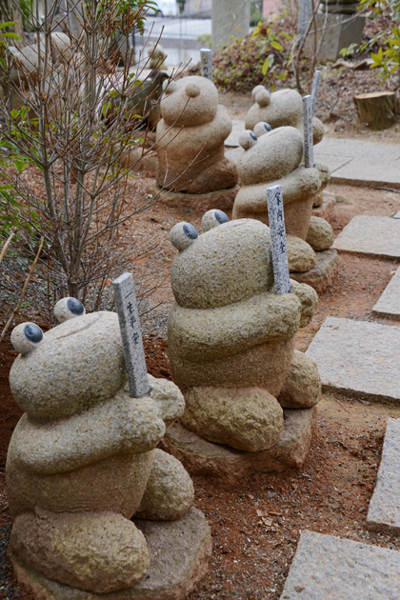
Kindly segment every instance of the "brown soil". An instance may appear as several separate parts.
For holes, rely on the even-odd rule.
[[[308,529],[400,550],[400,540],[387,534],[368,532],[365,521],[369,502],[374,488],[387,418],[400,416],[400,407],[353,399],[342,394],[324,394],[318,408],[318,428],[303,468],[278,474],[256,474],[242,479],[239,485],[229,485],[213,478],[194,477],[196,494],[195,505],[205,512],[212,529],[213,555],[208,575],[188,600],[236,599],[241,600],[276,600],[280,597],[301,530]],[[179,210],[160,204],[138,215],[121,228],[119,245],[130,248],[151,238],[158,242],[157,251],[131,263],[127,268],[138,278],[154,280],[155,272],[166,285],[158,286],[150,300],[155,309],[143,319],[145,335],[144,340],[148,371],[157,377],[171,378],[166,337],[166,315],[173,298],[168,279],[170,265],[175,252],[168,240],[169,229],[180,220],[190,221],[199,229],[203,211],[183,207]],[[297,335],[296,347],[304,352],[327,315],[389,323],[400,327],[400,322],[378,319],[372,315],[372,308],[399,266],[397,261],[342,253],[338,273],[331,287],[320,295],[318,309],[311,323]],[[329,136],[357,138],[390,143],[400,141],[400,122],[384,132],[372,132],[358,122],[353,96],[358,93],[381,91],[385,88],[371,70],[355,71],[340,65],[323,65],[324,72],[318,96],[316,115],[323,120]],[[16,355],[7,336],[0,346],[0,597],[9,600],[32,600],[18,586],[5,553],[11,525],[5,489],[5,459],[10,436],[22,412],[13,400],[8,383],[8,373]],[[400,194],[384,191],[332,185],[328,188],[338,198],[332,224],[337,235],[356,214],[391,215],[400,209]],[[250,92],[243,94],[229,92],[220,94],[220,102],[226,106],[233,119],[244,119],[252,101]],[[31,300],[35,298],[35,284],[33,280],[28,293],[32,306],[21,319],[45,320],[43,307]],[[367,32],[370,36],[384,27],[379,19],[368,23]],[[11,309],[4,305],[0,310],[0,331]],[[142,194],[146,188],[146,181],[141,181]]]
[[[400,408],[377,403],[373,404],[338,394],[325,394],[319,406],[318,429],[303,469],[276,474],[258,474],[243,478],[239,485],[230,486],[214,479],[195,476],[196,506],[205,512],[212,528],[214,547],[209,573],[201,585],[189,596],[189,600],[231,599],[278,600],[302,529],[309,529],[400,550],[400,541],[386,534],[369,533],[366,528],[365,518],[375,482],[387,417],[400,417]],[[327,315],[377,321],[372,314],[372,308],[398,266],[396,261],[341,253],[339,272],[331,288],[320,295],[318,309],[312,321],[297,337],[297,347],[304,351]],[[0,598],[30,600],[18,587],[4,553],[10,527],[4,481],[4,462],[8,441],[21,412],[13,400],[8,385],[8,373],[15,355],[7,338],[0,346],[0,400],[2,408],[0,424]],[[153,236],[159,240],[158,254],[153,257],[151,267],[167,278],[174,251],[168,240],[169,229],[179,220],[188,220],[200,229],[202,210],[176,209],[161,204],[131,220],[121,235],[121,243],[128,243],[134,231],[138,239]],[[340,186],[329,186],[338,200],[332,222],[336,235],[356,214],[389,215],[400,209],[400,194],[378,190]],[[169,284],[157,289],[152,304],[164,303],[152,314],[152,330],[144,339],[149,372],[157,376],[171,378],[165,334],[166,309],[173,300]],[[139,274],[149,268],[145,260],[135,267]],[[7,315],[4,309],[0,317],[0,329]]]

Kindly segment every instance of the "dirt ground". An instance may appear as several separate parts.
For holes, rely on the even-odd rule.
[[[188,600],[229,599],[248,600],[275,600],[279,598],[294,555],[301,530],[308,529],[400,550],[400,541],[390,535],[368,532],[365,521],[369,502],[374,488],[387,418],[400,416],[400,407],[376,403],[339,394],[324,394],[318,408],[318,427],[303,468],[278,474],[258,474],[243,478],[238,485],[228,485],[212,478],[194,477],[196,494],[195,505],[205,512],[212,529],[213,555],[208,575],[190,596]],[[311,323],[297,335],[296,348],[305,351],[327,315],[389,323],[399,327],[399,322],[378,319],[372,315],[372,308],[390,280],[398,265],[396,261],[342,253],[338,273],[331,287],[320,295],[318,309]],[[9,439],[21,412],[12,398],[8,384],[8,372],[16,355],[7,337],[0,347],[0,400],[2,408],[0,415],[0,597],[9,600],[30,600],[29,596],[19,589],[5,554],[11,525],[5,489],[5,457]],[[167,278],[175,251],[168,240],[169,231],[176,222],[183,220],[191,222],[199,229],[203,210],[186,208],[176,209],[160,203],[150,210],[138,215],[128,222],[121,233],[120,243],[127,244],[133,236],[159,239],[158,254],[131,266],[136,275],[151,267]],[[335,213],[331,223],[337,235],[356,214],[391,215],[400,208],[400,194],[379,190],[332,185],[327,189],[336,196]],[[154,306],[161,303],[146,326],[145,346],[148,369],[153,375],[171,378],[166,337],[166,315],[174,297],[167,282],[150,300]],[[230,104],[230,113],[235,119],[235,110],[246,110],[239,97],[231,98],[226,94],[221,101]],[[8,314],[9,307],[3,305],[0,314],[0,330]],[[20,320],[28,319],[30,312],[26,309]]]

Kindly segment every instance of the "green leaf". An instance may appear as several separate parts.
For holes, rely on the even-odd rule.
[[[26,162],[21,160],[15,159],[14,160],[14,164],[20,174],[26,166],[27,164]]]
[[[18,23],[14,21],[9,21],[11,22],[1,23],[0,25],[0,29],[2,29],[13,26],[17,25]]]
[[[262,69],[262,73],[264,77],[268,71],[269,65],[268,57],[267,57],[264,62],[261,71]]]
[[[282,51],[283,50],[283,46],[278,42],[276,41],[272,41],[271,44],[271,46],[278,50]]]
[[[18,35],[14,33],[10,32],[6,32],[1,34],[0,35],[4,38],[12,38],[21,40],[21,37]]]

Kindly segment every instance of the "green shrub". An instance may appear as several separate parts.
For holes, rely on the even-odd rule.
[[[214,69],[214,82],[217,86],[226,90],[241,91],[247,91],[260,84],[264,84],[273,90],[278,80],[286,80],[290,75],[289,71],[292,60],[291,49],[293,34],[287,31],[295,31],[294,25],[289,18],[281,17],[274,22],[270,23],[259,22],[254,32],[246,37],[233,40],[213,57]]]

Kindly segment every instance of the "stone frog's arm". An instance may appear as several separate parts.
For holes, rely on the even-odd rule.
[[[264,293],[244,301],[233,304],[212,309],[188,309],[175,304],[170,312],[168,324],[168,338],[175,351],[186,360],[197,362],[203,362],[229,356],[257,345],[269,341],[291,338],[299,328],[302,309],[301,301],[296,293],[277,295],[270,293]]]
[[[307,326],[311,320],[316,310],[318,301],[318,296],[316,291],[310,286],[306,284],[301,284],[291,279],[290,282],[290,291],[297,296],[301,303],[301,307],[300,328]]]
[[[12,442],[15,449],[15,459],[25,467],[39,474],[53,474],[70,471],[122,452],[142,453],[154,449],[165,432],[165,426],[156,403],[150,397],[132,398],[124,391],[120,391],[116,396],[82,413],[59,421],[45,422],[31,421],[25,413],[14,431]]]
[[[163,119],[157,124],[157,143],[160,148],[165,148],[170,159],[181,159],[183,154],[194,158],[203,148],[203,153],[207,153],[220,147],[231,132],[232,128],[232,123],[229,114],[224,106],[218,105],[217,114],[213,120],[202,125],[191,127],[184,127],[168,125]]]
[[[323,139],[324,133],[324,126],[322,122],[319,118],[313,117],[312,123],[313,127],[313,145],[317,144]],[[304,127],[303,118],[301,121],[295,126],[303,136],[304,134]]]
[[[281,179],[255,185],[242,187],[239,191],[235,199],[234,210],[234,219],[245,217],[250,213],[264,213],[268,210],[267,197],[267,189],[272,186],[281,185],[284,205],[286,205],[294,201],[302,200],[314,195],[326,187],[329,181],[329,170],[323,166],[318,164],[313,168],[306,168],[301,164],[296,170]]]

